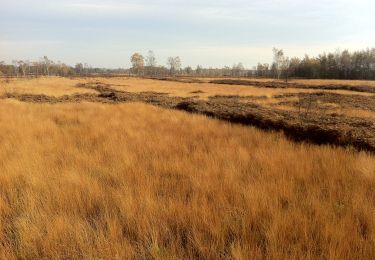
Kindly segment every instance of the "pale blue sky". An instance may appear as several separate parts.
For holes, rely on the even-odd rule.
[[[324,51],[333,51],[338,48],[353,50],[375,47],[375,0],[317,0],[313,1],[291,0],[189,0],[138,0],[23,0],[0,0],[0,59],[9,62],[13,59],[28,59],[33,60],[45,55],[54,60],[60,60],[72,65],[78,62],[86,62],[97,67],[130,67],[129,56],[136,51],[146,54],[150,48],[155,52],[158,64],[164,65],[168,56],[180,56],[184,66],[200,64],[206,66],[220,67],[239,62],[250,68],[258,62],[270,62],[272,58],[272,46],[283,48],[288,56],[302,56],[306,53],[314,55]]]

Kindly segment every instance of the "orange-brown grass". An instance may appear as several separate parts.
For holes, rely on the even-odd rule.
[[[319,79],[308,79],[310,80],[302,79],[296,79],[290,81],[293,82],[311,85],[341,85],[360,86],[366,86],[375,87],[375,81],[363,80],[339,80]]]
[[[171,96],[194,97],[203,99],[207,99],[211,96],[220,95],[257,96],[264,96],[268,98],[267,102],[275,102],[274,95],[279,95],[291,93],[297,93],[330,92],[340,94],[355,94],[359,95],[374,96],[370,93],[349,91],[343,90],[323,90],[303,89],[289,88],[285,89],[279,88],[260,88],[251,86],[235,85],[230,85],[203,83],[184,83],[180,82],[155,80],[131,77],[123,77],[105,78],[101,77],[91,78],[74,78],[72,79],[60,77],[41,77],[32,79],[18,78],[8,79],[8,83],[6,79],[0,80],[0,95],[4,94],[8,92],[13,92],[21,94],[42,94],[50,96],[54,96],[71,95],[77,93],[97,93],[93,90],[77,87],[77,83],[98,82],[109,84],[111,88],[123,91],[138,92],[160,92],[167,93]],[[344,81],[337,81],[337,84],[343,84]],[[256,79],[259,80],[266,80],[264,79]],[[310,80],[305,81],[310,83]]]
[[[375,112],[370,111],[361,109],[350,109],[338,107],[337,105],[333,104],[331,109],[314,108],[310,108],[312,112],[318,112],[316,113],[321,114],[323,113],[328,115],[330,114],[334,114],[338,116],[359,117],[364,119],[375,120]],[[301,109],[300,109],[296,107],[281,105],[275,105],[272,107],[279,109],[289,111],[297,111],[301,112]],[[306,108],[302,109],[302,114],[306,112]]]
[[[87,80],[83,78],[78,78],[72,79],[60,77],[42,77],[38,78],[20,78],[4,79],[0,80],[0,95],[9,92],[13,93],[26,94],[42,94],[50,96],[58,96],[69,95],[77,93],[96,93],[94,90],[79,88],[76,87],[77,84],[87,82]]]
[[[322,79],[289,79],[288,82],[293,83],[297,83],[311,85],[340,85],[361,86],[366,86],[375,87],[375,81],[373,80],[348,80]],[[242,80],[248,80],[262,82],[268,82],[272,81],[279,82],[285,82],[285,79],[281,79],[279,80],[271,78],[239,78]],[[240,79],[235,77],[234,78],[228,77],[206,78],[201,78],[197,77],[197,79],[202,80],[200,81],[208,82],[212,80],[223,79]]]
[[[373,120],[375,120],[375,112],[370,111],[361,109],[351,109],[339,108],[338,110],[338,114],[342,113],[343,114],[348,116],[355,117],[367,118]]]
[[[338,86],[342,85],[351,86],[362,86],[375,87],[375,81],[355,80],[341,80],[319,79],[290,79],[287,83],[295,83],[304,85],[321,86],[329,85]],[[295,88],[291,87],[289,88],[279,89],[288,91],[284,93],[307,92],[325,92],[341,94],[352,95],[352,94],[368,96],[374,96],[373,93],[364,92],[360,92],[348,90],[338,89],[340,90],[316,89],[307,89]],[[231,77],[224,78],[221,77],[217,78],[195,78],[207,83],[214,80],[221,80],[219,79],[228,80],[232,79],[234,80],[262,82],[276,82],[285,83],[285,80],[282,79],[280,80],[269,78],[229,78]]]
[[[127,259],[131,258],[180,259],[198,258],[207,259],[230,258],[240,259],[267,258],[289,258],[374,259],[375,253],[375,157],[365,154],[333,147],[291,143],[280,134],[262,132],[256,129],[234,125],[195,115],[138,104],[109,105],[89,103],[52,105],[30,104],[7,100],[0,103],[0,257],[8,259],[82,259]]]
[[[110,84],[112,88],[123,91],[138,92],[160,92],[167,93],[171,96],[179,96],[186,97],[197,96],[200,98],[206,99],[210,96],[219,95],[228,95],[251,96],[264,96],[271,97],[275,95],[287,93],[310,92],[316,92],[316,90],[298,89],[289,88],[291,89],[260,88],[251,86],[235,85],[229,85],[205,83],[185,83],[174,81],[168,81],[148,79],[129,77],[122,78],[101,78],[91,79],[93,82],[97,81]]]
[[[289,88],[285,89],[261,88],[250,86],[213,84],[207,83],[186,83],[171,81],[164,81],[131,77],[126,77],[104,78],[100,77],[94,78],[74,78],[72,79],[60,77],[42,77],[33,79],[21,78],[4,79],[0,80],[0,95],[9,92],[14,92],[22,94],[42,94],[52,96],[56,96],[69,95],[77,93],[96,93],[93,90],[80,88],[76,87],[78,83],[99,82],[110,84],[113,89],[123,90],[133,92],[142,92],[146,91],[161,92],[167,93],[171,96],[181,96],[186,97],[197,96],[206,100],[209,96],[220,95],[259,96],[266,96],[272,99],[272,96],[287,93],[310,92],[329,92],[343,94],[374,95],[370,93],[357,92],[342,90],[316,90]],[[328,80],[294,80],[290,81],[313,85],[322,84],[332,84],[361,85],[375,86],[375,81],[362,81]],[[270,81],[270,79],[249,79],[259,81]],[[193,93],[197,91],[202,93]],[[211,79],[203,79],[207,81]]]
[[[341,115],[351,117],[356,117],[373,120],[375,119],[375,112],[358,108],[349,108],[341,107],[340,104],[334,103],[330,103],[318,102],[318,106],[314,105],[309,109],[320,114],[330,114]],[[291,111],[297,111],[301,112],[301,111],[306,113],[306,108],[300,108],[297,106],[291,105],[277,104],[283,102],[299,101],[298,97],[286,97],[284,98],[272,98],[253,100],[249,100],[245,99],[240,102],[246,103],[245,104],[249,102],[253,103],[254,102],[266,107],[284,110]],[[323,108],[319,106],[324,106]]]

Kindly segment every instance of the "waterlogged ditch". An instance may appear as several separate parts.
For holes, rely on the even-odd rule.
[[[252,101],[252,97],[245,97],[248,102],[243,102],[244,97],[232,96],[217,96],[211,97],[207,100],[202,100],[194,98],[174,97],[169,96],[165,93],[149,92],[134,93],[112,89],[110,85],[98,82],[96,83],[77,84],[78,87],[91,89],[97,91],[97,94],[79,94],[54,97],[43,95],[38,95],[11,93],[7,93],[1,97],[3,99],[10,98],[25,102],[42,103],[49,103],[53,104],[71,102],[91,102],[112,103],[135,102],[142,102],[170,109],[176,109],[208,116],[234,123],[255,126],[261,129],[283,131],[288,138],[298,141],[304,141],[319,144],[329,144],[353,147],[360,150],[375,152],[375,122],[369,119],[340,115],[321,113],[314,111],[310,111],[306,109],[306,104],[297,104],[303,109],[296,111],[287,111],[279,109],[276,107],[267,107]],[[304,94],[300,102],[311,102],[311,98]],[[316,94],[312,94],[312,98],[316,98]],[[329,96],[328,99],[333,97]]]

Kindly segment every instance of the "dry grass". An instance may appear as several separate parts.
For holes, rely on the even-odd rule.
[[[339,85],[360,86],[366,86],[375,87],[375,81],[367,80],[345,80],[323,79],[289,79],[288,82],[293,83],[312,85]],[[262,82],[285,82],[284,78],[280,80],[269,78],[241,78],[241,80],[246,80]],[[225,77],[219,78],[196,78],[204,82],[208,82],[212,80],[223,79],[239,79],[237,78]]]
[[[323,113],[328,114],[334,114],[338,116],[359,117],[364,119],[375,120],[375,112],[370,111],[361,109],[356,109],[352,108],[350,109],[341,107],[336,104],[331,104],[331,109],[327,110],[322,110],[324,109],[312,107],[310,112],[317,112],[321,114]],[[301,111],[298,107],[289,106],[285,105],[278,105],[274,103],[264,103],[263,105],[267,107],[272,107],[283,110],[288,111],[295,111],[293,112]],[[302,114],[307,111],[306,110],[302,110],[302,113]]]
[[[339,108],[339,110],[338,114],[342,114],[353,117],[368,118],[368,119],[375,120],[375,112],[370,111],[361,109],[351,109]]]
[[[60,77],[41,77],[30,79],[24,78],[0,79],[0,95],[8,92],[12,93],[13,92],[21,94],[42,94],[56,97],[66,95],[71,95],[77,93],[96,93],[95,91],[86,89],[77,88],[76,85],[79,83],[83,83],[87,81],[86,79],[82,78],[71,79]]]
[[[198,96],[199,98],[206,99],[210,96],[219,95],[257,96],[263,96],[272,97],[273,95],[277,95],[287,93],[310,92],[314,92],[314,90],[288,89],[257,88],[252,86],[228,85],[205,83],[185,83],[173,81],[169,81],[135,78],[131,77],[129,78],[97,78],[92,80],[92,82],[99,81],[111,85],[111,88],[123,91],[136,92],[160,92],[167,93],[171,96],[176,96],[187,97]],[[198,93],[193,93],[198,91]]]
[[[171,81],[165,81],[128,77],[102,78],[103,77],[91,78],[76,78],[72,79],[59,77],[41,77],[32,79],[18,78],[8,79],[9,83],[4,79],[0,80],[0,95],[9,92],[14,92],[22,94],[43,94],[51,96],[56,96],[69,95],[77,93],[94,93],[95,91],[75,87],[79,83],[94,82],[99,81],[110,85],[115,89],[133,92],[160,92],[167,93],[171,96],[176,96],[189,97],[196,96],[203,99],[216,95],[262,96],[271,98],[275,95],[293,93],[308,92],[308,93],[325,91],[330,93],[345,94],[374,95],[370,93],[341,90],[316,90],[289,88],[285,89],[259,88],[251,86],[235,85],[209,84],[210,78],[200,79],[208,82],[206,83],[186,83]],[[329,84],[343,84],[355,86],[363,85],[370,86],[375,86],[375,82],[371,81],[356,81],[334,80],[293,80],[289,82],[313,85]],[[269,79],[249,79],[253,81],[273,81]]]
[[[0,80],[0,95],[9,92],[13,92],[21,94],[42,94],[56,97],[66,95],[70,95],[78,93],[95,93],[95,91],[76,87],[78,83],[96,82],[99,81],[111,85],[111,88],[122,91],[137,92],[160,92],[167,93],[171,96],[190,97],[195,97],[207,100],[210,96],[221,95],[231,96],[235,95],[242,96],[263,96],[267,97],[270,103],[276,101],[272,97],[276,95],[295,93],[305,93],[324,92],[342,94],[353,94],[369,96],[374,96],[370,93],[349,91],[343,90],[323,90],[303,89],[289,88],[285,89],[269,88],[260,88],[251,86],[235,85],[228,85],[204,83],[186,83],[170,81],[165,81],[128,77],[102,78],[103,77],[91,78],[77,78],[71,79],[59,77],[42,77],[34,79],[14,78],[6,82],[6,79]],[[334,81],[330,84],[348,84],[352,81]],[[311,85],[318,84],[315,82],[322,82],[315,80],[304,80],[306,84],[312,83]],[[354,81],[352,84],[367,83],[363,81]],[[265,79],[256,79],[259,81],[265,81]],[[205,81],[211,80],[206,77]]]
[[[318,105],[311,105],[313,106],[309,109],[320,114],[324,113],[325,114],[334,114],[338,116],[358,117],[371,120],[375,120],[375,112],[368,110],[357,108],[350,107],[352,108],[344,107],[351,104],[340,104],[340,102],[334,103],[330,103],[318,102]],[[240,102],[247,103],[256,103],[269,108],[275,108],[287,111],[300,111],[302,110],[298,106],[288,105],[284,104],[284,102],[299,102],[299,97],[284,97],[280,98],[276,98],[256,99],[245,99]],[[307,112],[302,109],[303,111],[301,112]]]
[[[303,84],[316,85],[340,85],[359,86],[366,86],[375,87],[375,81],[357,80],[334,80],[324,79],[326,80],[318,79],[309,80],[301,79],[297,79],[295,80],[291,80],[291,82],[299,83]]]
[[[232,257],[236,259],[267,258],[290,258],[373,259],[375,255],[375,158],[364,153],[357,153],[339,148],[321,147],[289,142],[280,134],[266,133],[250,128],[232,125],[207,118],[140,104],[106,105],[92,103],[55,105],[26,104],[8,100],[0,102],[0,256],[7,259],[64,258],[83,258],[126,259],[130,258],[181,259],[193,258],[214,259]]]

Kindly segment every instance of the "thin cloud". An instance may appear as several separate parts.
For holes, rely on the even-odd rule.
[[[77,61],[74,57],[90,62],[94,65],[116,67],[129,65],[128,56],[134,51],[152,49],[160,54],[159,59],[163,61],[170,55],[181,55],[186,65],[204,64],[215,67],[225,64],[229,65],[241,61],[248,66],[255,65],[257,61],[268,62],[270,58],[270,49],[274,46],[284,48],[291,55],[316,54],[315,50],[328,51],[338,48],[359,49],[369,47],[374,44],[373,35],[375,20],[372,13],[375,8],[375,1],[329,0],[306,1],[298,0],[198,0],[187,1],[183,0],[116,0],[62,0],[58,1],[28,0],[0,0],[0,29],[1,41],[0,59],[9,60],[16,57],[25,56],[24,58],[47,55],[72,63]]]

